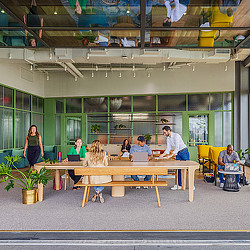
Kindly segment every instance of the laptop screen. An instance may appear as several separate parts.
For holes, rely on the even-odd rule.
[[[238,172],[239,170],[239,164],[235,163],[225,163],[225,171],[234,172]]]
[[[80,161],[80,155],[68,155],[68,161],[72,161],[70,162],[75,161]]]
[[[148,153],[146,152],[134,152],[133,155],[133,162],[147,162],[148,160]]]

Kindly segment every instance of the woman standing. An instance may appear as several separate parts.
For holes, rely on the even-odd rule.
[[[80,155],[80,160],[83,161],[85,157],[85,154],[87,151],[85,146],[82,146],[82,140],[79,138],[78,137],[75,141],[75,146],[72,147],[69,152],[68,155]],[[69,175],[74,182],[75,185],[81,178],[81,176],[77,176],[74,174],[74,170],[68,170]],[[75,187],[74,185],[73,190],[80,189],[80,187]],[[68,162],[68,158],[67,158],[63,160],[65,161],[63,162]]]
[[[27,157],[31,168],[34,169],[35,162],[36,164],[40,154],[41,153],[42,158],[44,155],[42,141],[41,135],[38,132],[37,127],[36,125],[32,125],[29,129],[28,134],[26,137],[26,142],[24,148],[24,157],[26,157],[26,149],[27,151]]]
[[[108,165],[108,160],[105,152],[100,141],[99,140],[95,140],[94,142],[93,140],[90,150],[86,153],[84,163],[83,161],[83,166],[94,167],[104,167]],[[90,180],[91,184],[99,184],[111,182],[112,180],[110,175],[107,175],[103,176],[90,176]],[[92,199],[93,203],[94,202],[98,199],[99,199],[101,203],[104,203],[104,199],[102,195],[102,192],[104,188],[103,186],[94,186],[95,194]],[[82,181],[84,184],[88,184],[88,176],[84,176]]]
[[[129,153],[131,148],[131,144],[130,146],[128,139],[125,139],[123,142],[123,144],[121,150],[121,154],[125,154],[123,153],[128,152]]]

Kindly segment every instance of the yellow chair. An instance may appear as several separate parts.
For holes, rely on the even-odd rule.
[[[211,27],[230,27],[233,22],[234,18],[234,13],[230,18],[228,15],[221,13],[218,5],[216,5],[212,7],[211,13],[212,13],[210,18],[209,21]]]
[[[210,163],[213,167],[214,165],[214,171],[215,183],[215,187],[216,185],[216,180],[218,173],[218,168],[217,170],[218,164],[218,159],[220,152],[227,149],[226,147],[211,147],[210,150],[209,155]]]
[[[209,160],[209,149],[213,146],[207,145],[197,145],[198,155],[198,160],[200,165],[202,165],[203,173],[204,174],[205,167],[207,167],[207,164],[206,164]]]
[[[219,35],[216,34],[220,31],[216,30],[213,30],[209,31],[201,30],[199,33],[198,43],[198,47],[214,47],[214,41],[218,39]]]

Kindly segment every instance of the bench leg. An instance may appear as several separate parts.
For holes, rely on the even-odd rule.
[[[82,202],[82,207],[84,207],[86,197],[87,193],[88,186],[85,186],[85,188]]]
[[[65,170],[65,175],[64,186],[64,190],[68,189],[67,188],[67,182],[68,174],[68,170]]]
[[[158,207],[161,207],[159,193],[158,188],[156,185],[155,188],[157,197]]]
[[[88,202],[89,198],[90,187],[88,187],[87,194],[86,202]]]

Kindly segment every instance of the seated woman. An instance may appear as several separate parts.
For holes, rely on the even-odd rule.
[[[103,150],[101,142],[98,140],[94,140],[89,150],[90,151],[86,153],[84,163],[83,161],[83,166],[94,167],[104,167],[108,165],[108,159],[104,150]],[[103,176],[90,176],[90,183],[93,184],[99,184],[111,182],[112,180],[110,175],[107,175]],[[101,203],[104,203],[104,199],[102,195],[102,192],[104,188],[103,186],[94,186],[95,194],[92,199],[92,203],[98,200],[99,199]],[[84,184],[88,184],[88,176],[84,176],[82,181]]]
[[[123,155],[126,151],[129,155],[131,147],[131,146],[128,140],[129,139],[125,139],[123,142],[123,144],[121,150],[121,155]]]
[[[82,140],[79,138],[78,137],[75,141],[75,146],[72,147],[69,152],[68,155],[80,155],[80,160],[83,161],[85,157],[85,154],[87,151],[85,146],[82,146]],[[81,176],[77,176],[74,174],[74,170],[68,170],[69,175],[74,182],[75,185],[79,180],[80,180]],[[74,185],[73,190],[80,189],[80,187],[75,187]],[[67,158],[63,160],[65,161],[63,162],[68,162],[68,158]]]

